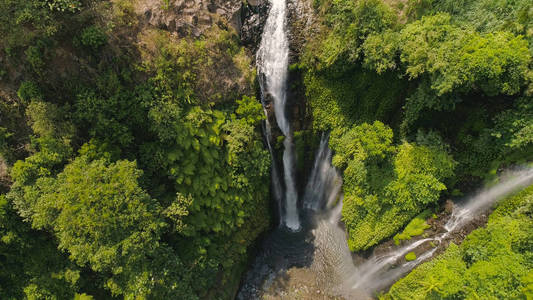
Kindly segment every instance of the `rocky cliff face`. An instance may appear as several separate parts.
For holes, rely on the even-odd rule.
[[[228,47],[224,41],[218,42],[220,35],[232,34],[239,35],[242,30],[246,12],[251,11],[254,7],[239,0],[137,0],[135,6],[135,12],[141,20],[145,28],[155,28],[169,32],[178,43],[184,40],[191,42],[199,38],[206,42],[209,59],[200,63],[196,76],[195,87],[196,94],[204,101],[230,100],[245,94],[253,94],[253,84],[255,76],[255,71],[250,50],[228,56]],[[149,52],[157,52],[157,48],[146,46]],[[146,42],[140,41],[146,45],[151,45],[150,41]],[[259,6],[259,1],[254,5]]]
[[[270,4],[268,0],[248,0],[244,1],[238,0],[139,0],[136,5],[136,12],[143,17],[152,26],[175,33],[179,36],[191,36],[199,37],[217,21],[224,20],[239,34],[243,45],[250,49],[250,53],[255,53],[260,42],[263,26],[268,15]],[[311,25],[313,13],[310,0],[289,0],[287,4],[288,8],[288,24],[291,55],[291,62],[295,62],[303,46],[308,29]]]
[[[298,60],[306,41],[311,33],[313,28],[312,26],[314,19],[314,13],[311,1],[309,0],[287,0],[288,12],[288,26],[289,34],[288,32],[290,52],[290,63],[296,63]]]
[[[180,36],[188,36],[190,35],[198,37],[208,29],[221,18],[228,22],[238,33],[242,25],[242,9],[243,5],[240,0],[148,0],[138,1],[136,8],[136,13],[143,15],[148,23],[158,28],[167,30],[171,32],[176,33]]]
[[[243,19],[242,26],[240,32],[241,40],[244,46],[251,50],[251,52],[255,54],[259,46],[264,25],[268,16],[269,11],[271,4],[266,0],[248,0],[243,8]]]
[[[0,105],[7,102],[6,107],[14,107],[19,110],[15,122],[21,123],[18,128],[24,127],[24,107],[16,93],[23,81],[36,81],[59,94],[55,98],[60,99],[63,95],[61,88],[64,82],[73,78],[90,79],[96,77],[99,66],[94,63],[99,59],[105,64],[114,64],[113,57],[125,57],[132,63],[141,63],[159,55],[160,40],[165,40],[169,44],[190,43],[202,37],[206,43],[204,52],[206,59],[193,61],[199,66],[194,70],[196,78],[194,88],[197,95],[202,101],[232,101],[244,94],[249,95],[254,94],[255,69],[253,60],[254,54],[251,50],[240,51],[238,38],[232,35],[248,37],[246,44],[250,50],[259,41],[261,33],[261,21],[268,13],[268,0],[205,0],[113,0],[109,1],[95,1],[87,4],[82,13],[78,15],[65,12],[61,21],[69,20],[77,25],[70,28],[61,28],[61,33],[49,39],[55,41],[46,46],[46,51],[38,47],[32,47],[40,52],[35,55],[42,65],[39,74],[35,73],[25,53],[29,45],[11,47],[9,57],[2,44],[3,37],[0,38]],[[94,26],[104,32],[107,37],[106,44],[93,53],[74,43],[84,29],[84,23],[94,18]],[[0,118],[1,123],[7,118],[5,113]],[[9,114],[9,119],[15,119],[14,114]],[[29,36],[19,40],[31,40]],[[0,172],[0,182],[4,178]],[[86,81],[87,86],[94,83]]]
[[[288,33],[290,53],[289,63],[293,64],[298,62],[306,42],[309,38],[313,31],[314,12],[310,0],[287,0],[288,10]],[[295,131],[309,129],[311,122],[307,113],[306,106],[305,90],[302,81],[302,73],[298,70],[294,70],[289,72],[289,79],[288,102],[291,107],[290,111],[292,112],[293,127]]]
[[[310,0],[288,0],[287,5],[288,11],[287,24],[290,52],[290,63],[298,62],[298,58],[304,45],[313,21],[313,10]],[[241,40],[244,46],[250,49],[255,53],[259,45],[264,24],[269,12],[270,4],[268,0],[248,0],[243,7],[242,14],[242,25],[240,31]]]

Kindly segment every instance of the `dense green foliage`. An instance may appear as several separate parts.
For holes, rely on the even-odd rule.
[[[421,110],[426,109],[442,110],[455,106],[457,102],[462,100],[458,94],[465,91],[478,91],[488,96],[503,95],[516,95],[527,81],[528,67],[531,58],[526,41],[507,32],[497,32],[482,34],[452,25],[450,15],[440,13],[434,16],[426,17],[407,25],[399,32],[387,32],[369,37],[363,46],[366,54],[364,61],[366,67],[382,72],[390,68],[394,69],[397,65],[405,69],[405,73],[411,80],[420,78],[422,82],[405,104],[405,112],[404,127],[412,124],[418,117]]]
[[[407,224],[402,232],[395,235],[393,238],[396,245],[399,245],[402,240],[409,240],[415,236],[422,235],[426,229],[431,227],[426,221],[427,217],[430,215],[431,211],[429,210],[425,210],[414,218]]]
[[[213,16],[212,26],[198,35],[175,34],[152,26],[139,14],[134,0],[0,0],[0,299],[227,299],[233,296],[252,242],[269,226],[269,153],[265,150],[258,126],[263,119],[262,105],[254,97],[255,70],[234,29],[222,18]],[[393,236],[397,244],[425,231],[427,213],[452,193],[461,194],[504,167],[533,160],[533,4],[527,0],[314,0],[315,19],[298,63],[290,70],[300,72],[310,112],[311,127],[295,133],[299,172],[305,168],[303,156],[320,132],[329,131],[334,165],[342,172],[344,200],[342,212],[351,251],[366,250]],[[459,246],[453,245],[438,259],[423,265],[391,288],[385,299],[518,299],[533,296],[531,203],[533,192],[531,187],[517,196],[505,200],[491,217],[486,228],[476,230]],[[161,7],[168,12],[173,3],[161,0]],[[408,253],[406,260],[416,260],[415,253]]]
[[[382,299],[517,299],[528,299],[532,296],[531,291],[531,271],[533,267],[531,237],[533,233],[533,221],[531,217],[533,200],[533,185],[516,195],[503,201],[490,217],[487,226],[473,231],[459,247],[453,244],[441,255],[432,261],[422,265],[392,286],[390,290]]]
[[[439,193],[447,188],[442,182],[453,174],[454,163],[450,156],[438,144],[406,143],[396,146],[392,144],[393,134],[392,130],[379,121],[371,125],[364,123],[353,128],[341,135],[337,131],[333,131],[330,143],[332,149],[337,152],[333,158],[333,164],[342,170],[345,182],[343,186],[344,196],[343,217],[349,236],[348,244],[352,250],[366,249],[376,244],[383,239],[392,235],[402,227],[407,222],[431,204],[435,203],[439,198]]]
[[[37,164],[27,165],[21,161],[17,162],[12,171],[15,183],[9,195],[21,215],[30,219],[34,228],[48,230],[56,235],[59,249],[66,250],[71,260],[80,266],[89,265],[93,271],[114,274],[106,283],[113,294],[142,295],[138,288],[146,289],[146,294],[160,295],[158,297],[183,294],[180,277],[172,278],[175,274],[157,269],[161,266],[151,266],[149,257],[158,257],[170,251],[163,246],[159,246],[159,239],[165,223],[161,217],[159,204],[137,184],[141,173],[132,162],[124,161],[109,163],[102,159],[90,162],[86,156],[76,158],[56,178],[39,177],[34,185],[26,185],[30,179],[26,177]],[[165,285],[175,286],[176,291],[161,291]],[[179,257],[170,260],[178,262],[175,267],[180,267]],[[148,282],[155,279],[155,284]]]
[[[2,256],[0,263],[0,293],[4,299],[22,299],[26,297],[30,299],[57,298],[73,298],[76,289],[90,287],[90,283],[83,281],[92,277],[79,267],[69,261],[66,256],[57,251],[57,246],[53,239],[48,235],[32,230],[28,224],[23,222],[13,209],[9,205],[7,199],[2,195],[0,199],[0,252]],[[85,275],[83,280],[79,280],[81,273]]]
[[[314,131],[332,131],[330,145],[336,154],[332,162],[343,171],[345,199],[342,218],[347,226],[351,250],[366,249],[393,235],[424,209],[437,203],[444,195],[468,189],[503,166],[532,161],[531,96],[532,71],[531,14],[533,7],[528,1],[436,1],[324,0],[314,2],[318,20],[316,27],[318,33],[311,37],[305,48],[300,66],[304,71],[304,85],[311,109]],[[424,221],[411,226],[423,230]]]
[[[252,95],[255,76],[248,57],[233,31],[221,21],[199,38],[185,37],[178,40],[166,31],[140,26],[130,1],[22,1],[0,0],[0,69],[5,80],[0,98],[0,299],[169,299],[228,298],[232,296],[250,245],[269,225],[269,156],[263,145],[258,125],[264,119],[261,104]]]

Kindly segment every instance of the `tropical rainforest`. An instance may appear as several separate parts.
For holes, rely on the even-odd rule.
[[[209,9],[209,22],[192,16],[191,26],[173,32],[172,26],[151,24],[140,11],[148,3],[169,14],[177,0],[0,0],[0,299],[233,299],[260,236],[276,225],[271,193],[271,158],[261,130],[265,119],[254,61],[254,47],[244,42],[237,27],[215,9]],[[388,240],[410,239],[409,230],[425,212],[440,212],[446,199],[462,196],[495,177],[505,168],[533,162],[533,2],[526,0],[309,0],[313,20],[306,30],[290,69],[290,79],[306,109],[303,124],[294,132],[300,172],[310,164],[302,153],[315,151],[318,134],[329,131],[334,166],[343,174],[343,217],[350,251],[366,251]],[[378,297],[385,299],[533,299],[533,188],[528,188],[502,201],[488,219],[486,225],[471,232],[460,245],[451,244],[442,254],[418,267]],[[236,15],[241,18],[254,9],[250,1],[232,1],[245,7]]]

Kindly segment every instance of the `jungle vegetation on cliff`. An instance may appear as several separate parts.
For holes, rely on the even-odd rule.
[[[257,93],[255,73],[250,52],[243,48],[228,20],[214,16],[210,27],[198,34],[173,32],[147,23],[137,10],[138,0],[0,0],[0,299],[231,299],[246,265],[249,246],[270,226],[270,155],[263,144],[259,126],[264,117]],[[290,70],[301,74],[313,132],[295,132],[297,152],[313,143],[301,140],[328,131],[334,164],[343,174],[344,205],[342,211],[351,251],[365,251],[398,234],[395,239],[411,238],[410,228],[424,223],[420,216],[437,209],[447,197],[462,195],[508,166],[533,161],[533,2],[524,0],[313,0],[314,20],[299,60]],[[529,299],[533,297],[532,192],[530,188],[506,200],[489,219],[488,225],[473,232],[460,246],[452,245],[440,257],[419,267],[381,296],[385,299]],[[168,10],[169,0],[157,4]]]
[[[269,156],[262,143],[258,126],[263,118],[262,106],[253,96],[254,70],[233,29],[221,21],[199,38],[173,36],[166,31],[147,26],[136,16],[133,1],[1,0],[0,5],[0,227],[0,299],[105,299],[116,298],[139,299],[168,299],[227,298],[232,296],[246,259],[246,249],[269,224]]]
[[[367,0],[350,1],[338,0],[315,0],[314,5],[318,21],[306,47],[299,68],[303,74],[306,94],[311,107],[314,131],[331,131],[330,147],[336,152],[332,162],[343,172],[344,207],[342,212],[352,251],[368,249],[400,232],[414,217],[427,208],[433,209],[447,197],[458,196],[495,175],[498,168],[533,161],[533,5],[531,1],[423,0],[395,1]],[[454,246],[434,262],[424,265],[393,286],[386,299],[461,299],[465,298],[498,299],[524,299],[531,296],[532,247],[526,245],[533,235],[529,229],[531,216],[527,209],[530,197],[525,194],[516,198],[524,200],[504,215],[492,216],[487,229],[476,230],[459,249]]]

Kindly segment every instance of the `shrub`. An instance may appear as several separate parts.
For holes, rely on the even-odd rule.
[[[22,82],[17,92],[18,97],[23,101],[27,103],[31,101],[32,100],[42,100],[43,96],[41,91],[39,87],[34,82],[30,81],[26,81]]]
[[[426,223],[426,218],[430,215],[431,211],[430,210],[426,210],[420,214],[410,221],[403,231],[403,232],[396,234],[393,239],[396,245],[399,245],[401,240],[410,240],[413,236],[417,236],[423,234],[425,230],[432,227]]]
[[[107,43],[107,36],[103,29],[99,27],[95,26],[91,26],[84,29],[81,34],[80,39],[80,43],[84,46],[89,48],[90,50],[95,51],[99,50],[103,46]]]
[[[77,0],[45,0],[45,5],[47,5],[50,10],[54,10],[63,12],[66,11],[71,12],[75,12],[81,10],[82,6],[82,5],[81,1]]]
[[[27,48],[25,52],[27,61],[31,66],[36,73],[40,74],[42,71],[45,64],[44,59],[43,52],[43,48],[36,46],[31,46]]]
[[[412,261],[417,259],[415,258],[417,258],[415,253],[413,252],[409,252],[409,253],[405,255],[406,262],[407,261]]]
[[[357,1],[341,0],[332,2],[327,14],[325,23],[331,28],[331,31],[324,30],[323,35],[318,41],[320,47],[310,44],[305,61],[310,62],[317,58],[319,68],[331,66],[336,63],[354,62],[359,59],[361,52],[361,46],[368,35],[374,33],[383,31],[394,26],[397,21],[392,9],[381,0],[363,0]],[[314,47],[316,51],[309,51]]]

